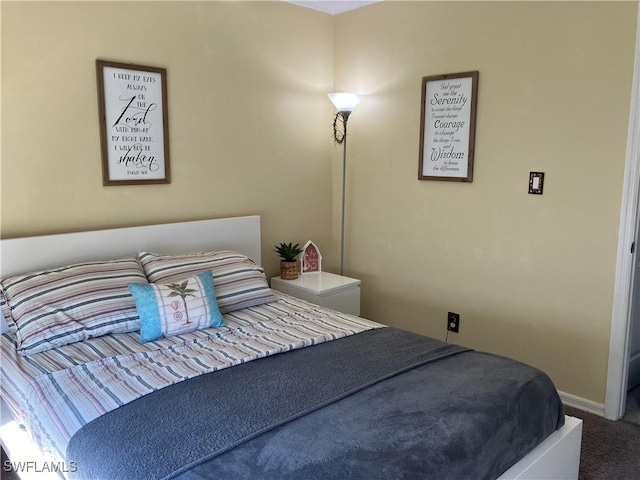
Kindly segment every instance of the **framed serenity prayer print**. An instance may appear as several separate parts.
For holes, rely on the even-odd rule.
[[[478,77],[478,71],[422,77],[420,151],[418,180],[438,180],[468,182],[473,182],[473,168]]]
[[[96,60],[101,144],[102,149],[103,185],[121,185],[170,183],[166,69]]]

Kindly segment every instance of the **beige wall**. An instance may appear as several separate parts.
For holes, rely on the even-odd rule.
[[[349,232],[346,273],[363,279],[363,316],[444,339],[447,310],[461,314],[461,333],[448,336],[450,341],[520,359],[548,371],[560,390],[600,403],[604,400],[620,206],[625,155],[636,24],[636,3],[572,2],[385,2],[338,16],[335,25],[335,88],[367,94],[350,119]],[[420,120],[420,77],[479,69],[479,83],[474,180],[472,184],[417,180]],[[546,171],[544,196],[527,195],[529,171]]]
[[[363,314],[376,320],[444,339],[446,311],[461,313],[461,332],[449,340],[521,359],[549,372],[560,390],[601,403],[604,399],[616,248],[634,48],[636,3],[560,2],[384,2],[334,17],[280,2],[0,3],[2,38],[1,234],[7,237],[257,213],[263,216],[263,262],[272,275],[278,262],[271,250],[274,242],[317,240],[330,271],[338,262],[341,150],[331,145],[328,129],[333,109],[324,94],[333,88],[367,93],[350,120],[346,273],[363,279]],[[168,73],[172,185],[102,187],[94,63],[96,58],[167,67]],[[468,184],[417,180],[421,78],[425,75],[480,70],[474,183]],[[541,197],[526,194],[529,171],[546,171],[545,194]]]
[[[40,234],[260,213],[263,227],[263,260],[270,273],[276,273],[277,260],[271,246],[280,241],[304,242],[313,237],[331,262],[331,144],[327,139],[332,106],[324,94],[331,89],[333,78],[332,16],[280,2],[1,2],[2,56],[1,230],[3,238]],[[172,184],[156,186],[102,186],[95,66],[96,58],[167,68]]]

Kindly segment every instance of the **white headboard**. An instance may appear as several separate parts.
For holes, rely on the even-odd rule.
[[[239,217],[113,229],[0,240],[0,277],[85,261],[114,259],[136,254],[142,251],[172,254],[191,253],[230,249],[244,254],[261,265],[260,216]],[[4,332],[7,327],[5,320],[1,317],[1,331]]]

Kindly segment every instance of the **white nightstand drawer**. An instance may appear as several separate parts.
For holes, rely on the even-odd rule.
[[[353,315],[360,316],[360,280],[333,274],[326,272],[315,274],[300,275],[297,280],[283,280],[279,277],[271,278],[271,288],[278,291],[315,304]]]

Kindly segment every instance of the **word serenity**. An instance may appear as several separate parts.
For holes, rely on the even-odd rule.
[[[432,162],[441,162],[432,170],[446,172],[456,172],[460,170],[459,160],[464,160],[466,156],[460,135],[467,127],[467,120],[460,117],[470,97],[463,91],[461,82],[442,82],[428,100],[431,107],[431,118],[433,129],[433,134],[429,157]]]

